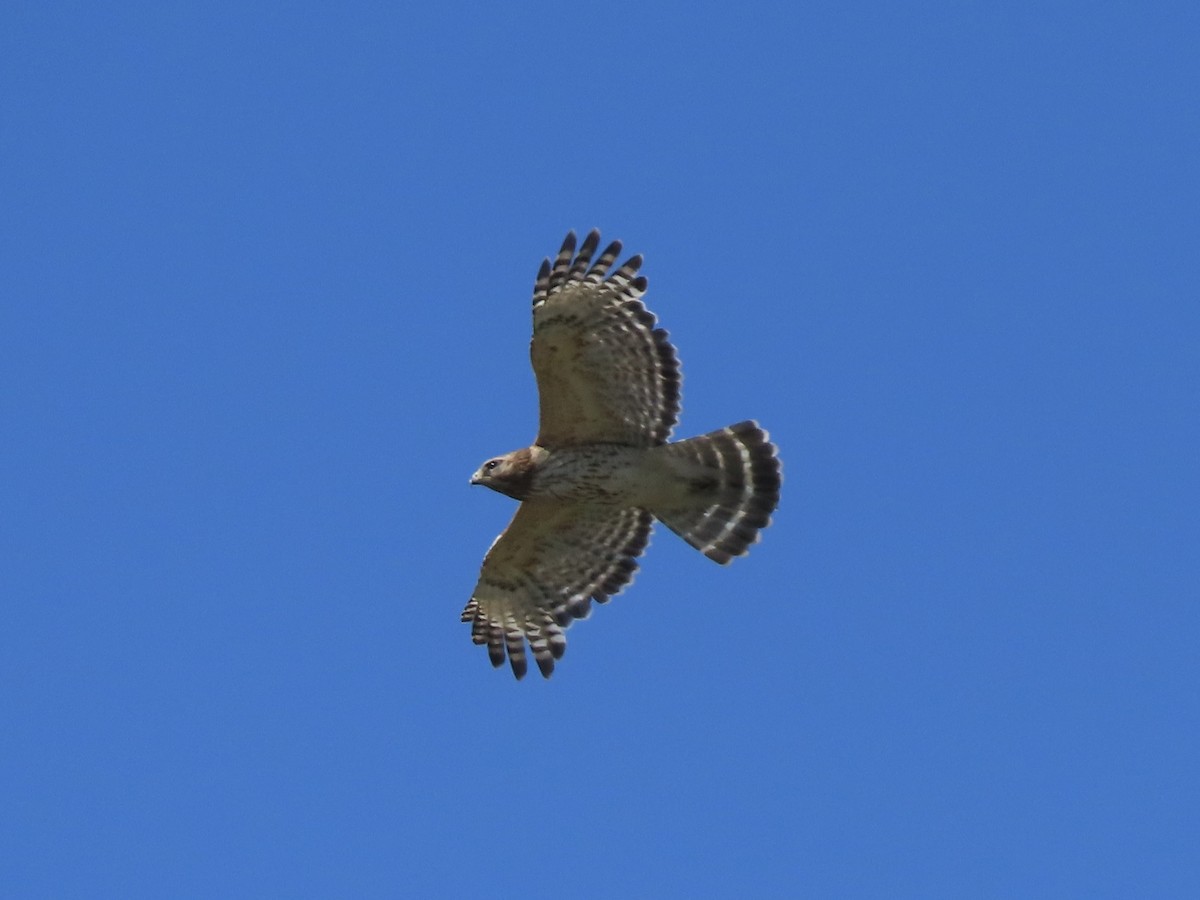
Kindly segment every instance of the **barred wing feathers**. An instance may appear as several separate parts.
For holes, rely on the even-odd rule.
[[[544,260],[534,287],[531,357],[539,388],[540,426],[537,444],[548,448],[606,442],[648,447],[665,443],[677,421],[679,410],[680,368],[674,347],[640,299],[646,290],[646,278],[636,275],[643,258],[634,255],[610,275],[606,274],[621,252],[620,242],[613,242],[592,262],[601,235],[594,229],[575,253],[576,235],[570,231],[554,263]]]
[[[484,559],[480,578],[461,618],[472,625],[473,643],[486,646],[493,666],[499,667],[507,657],[518,680],[527,672],[526,641],[543,676],[549,678],[566,647],[565,628],[574,620],[588,616],[592,600],[603,603],[630,583],[637,566],[636,559],[647,546],[653,518],[645,510],[553,501],[522,504],[506,530],[498,537]]]

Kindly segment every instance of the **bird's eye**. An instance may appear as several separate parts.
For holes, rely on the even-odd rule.
[[[484,465],[484,470],[489,472],[494,470],[498,466],[499,462],[498,460],[488,460]]]

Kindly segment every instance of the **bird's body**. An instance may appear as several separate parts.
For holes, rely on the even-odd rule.
[[[551,450],[542,447],[524,448],[501,457],[503,467],[489,473],[482,468],[472,479],[472,483],[483,484],[518,500],[553,499],[635,506],[640,480],[637,475],[647,462],[643,449],[612,443],[598,443],[577,447],[564,447]]]
[[[507,656],[518,679],[526,672],[525,645],[527,641],[542,674],[548,678],[565,649],[564,627],[589,613],[591,601],[604,602],[630,582],[655,517],[712,560],[723,564],[745,553],[778,504],[781,471],[774,446],[755,422],[748,421],[679,442],[667,443],[679,410],[679,366],[674,347],[639,300],[647,287],[644,277],[634,277],[642,259],[636,256],[605,278],[621,247],[615,241],[592,263],[600,234],[591,232],[576,255],[574,233],[569,234],[553,266],[545,260],[535,285],[532,360],[538,378],[541,418],[538,439],[530,446],[486,461],[470,480],[522,501],[517,514],[489,551],[463,620],[471,623],[474,642],[487,645],[492,663],[499,666]]]

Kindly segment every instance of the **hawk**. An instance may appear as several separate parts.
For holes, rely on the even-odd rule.
[[[554,262],[543,260],[534,286],[531,356],[539,390],[540,427],[534,445],[485,461],[470,480],[520,501],[516,514],[485,555],[479,580],[462,615],[476,644],[486,645],[492,666],[501,667],[506,657],[517,680],[527,672],[526,642],[543,677],[550,676],[566,648],[564,630],[573,620],[588,617],[592,601],[604,603],[630,583],[655,518],[720,565],[746,553],[778,505],[781,484],[780,461],[767,433],[750,420],[680,442],[667,442],[680,410],[680,367],[674,346],[641,301],[648,286],[637,254],[608,274],[622,249],[614,240],[593,262],[601,234],[593,229],[576,252],[576,233],[569,232]]]

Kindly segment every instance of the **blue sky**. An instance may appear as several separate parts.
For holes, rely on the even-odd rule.
[[[9,896],[564,896],[1061,897],[1196,896],[1200,698],[1197,657],[1200,220],[1199,14],[1194,4],[650,4],[638,5],[14,4],[0,29],[0,410],[7,435],[0,443],[0,885]],[[679,346],[685,375],[681,437],[754,416],[778,440],[786,472],[782,505],[762,544],[726,570],[658,530],[633,588],[569,631],[570,649],[551,682],[493,671],[458,619],[487,547],[515,505],[466,481],[483,458],[526,444],[536,431],[536,393],[527,357],[529,291],[538,265],[568,231],[595,227],[646,257],[647,301]]]

